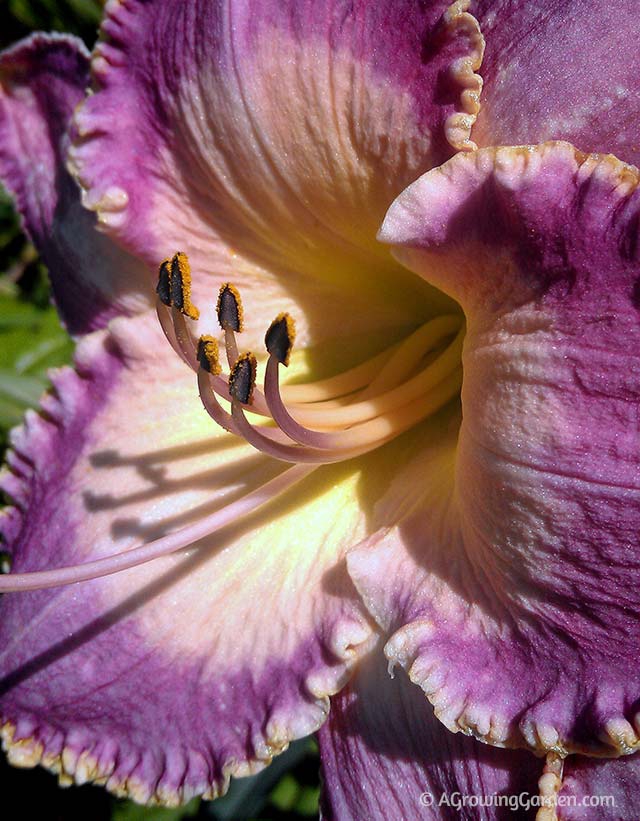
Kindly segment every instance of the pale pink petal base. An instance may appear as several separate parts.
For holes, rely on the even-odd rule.
[[[319,471],[287,495],[188,550],[113,576],[54,589],[2,595],[0,603],[0,722],[10,761],[29,767],[39,762],[59,773],[63,783],[94,780],[138,801],[173,805],[200,793],[212,797],[225,789],[230,775],[243,776],[264,766],[293,739],[309,734],[324,721],[330,696],[342,686],[353,663],[367,647],[372,631],[340,562],[346,546],[366,533],[366,512],[357,501],[363,485],[355,466]],[[13,434],[8,468],[0,484],[15,503],[0,516],[0,531],[13,557],[13,571],[24,572],[86,561],[130,548],[193,522],[269,480],[283,468],[217,428],[201,407],[192,372],[173,354],[150,316],[112,321],[109,331],[89,335],[79,345],[76,370],[64,369],[53,376],[54,390],[42,401],[45,414],[29,413],[24,426]]]

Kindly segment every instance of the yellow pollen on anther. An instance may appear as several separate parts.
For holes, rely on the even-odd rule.
[[[183,314],[193,320],[199,319],[199,311],[192,301],[192,288],[191,271],[187,255],[181,252],[177,252],[171,260],[171,277],[170,281],[171,301],[171,305]]]
[[[213,375],[217,375],[221,373],[221,366],[219,358],[219,348],[217,340],[213,336],[207,335],[203,335],[199,338],[197,352],[197,359],[200,366],[209,373]]]

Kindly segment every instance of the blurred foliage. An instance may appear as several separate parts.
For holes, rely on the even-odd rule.
[[[72,343],[60,325],[55,309],[50,305],[48,284],[44,267],[39,263],[35,249],[23,239],[9,199],[6,195],[0,195],[0,249],[2,264],[0,268],[0,449],[4,445],[8,429],[19,422],[26,408],[35,405],[47,384],[46,372],[48,368],[61,365],[69,361],[72,353]]]
[[[50,821],[182,821],[188,819],[216,821],[303,821],[318,816],[318,749],[311,738],[294,743],[269,767],[257,775],[233,782],[227,796],[214,802],[195,800],[180,809],[143,808],[128,801],[117,800],[101,789],[88,786],[66,790],[60,789],[55,778],[41,769],[24,771],[10,768],[0,754],[0,793],[2,797],[1,817],[9,821],[25,816]],[[55,310],[52,306],[46,272],[34,249],[21,232],[19,222],[8,197],[0,191],[0,455],[6,443],[9,428],[18,423],[26,408],[35,406],[47,384],[46,369],[70,362],[74,345],[60,324]],[[83,38],[89,47],[93,44],[101,12],[101,0],[0,0],[0,48],[36,30],[57,30],[71,32]]]
[[[99,0],[7,0],[1,0],[0,5],[4,7],[0,12],[0,35],[5,45],[27,35],[34,30],[50,31],[54,30],[70,32],[82,37],[89,47],[93,45],[100,18],[103,3]]]

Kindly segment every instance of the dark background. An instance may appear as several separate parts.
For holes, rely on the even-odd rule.
[[[315,743],[308,739],[295,743],[262,774],[234,782],[228,796],[215,802],[201,802],[198,798],[179,810],[143,808],[130,802],[114,799],[101,789],[88,786],[63,789],[58,787],[56,778],[41,769],[20,770],[9,767],[0,754],[0,816],[3,821],[17,821],[29,817],[42,821],[176,821],[180,819],[231,819],[276,821],[314,818],[318,811],[318,761]],[[0,188],[0,457],[6,445],[10,428],[19,423],[25,409],[36,404],[47,383],[46,370],[71,361],[73,344],[59,324],[50,302],[46,271],[38,259],[36,251],[24,237],[9,198]],[[94,44],[101,13],[101,0],[0,0],[0,48],[4,48],[35,30],[72,32],[82,37],[90,48]]]

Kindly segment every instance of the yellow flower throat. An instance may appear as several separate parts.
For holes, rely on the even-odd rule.
[[[459,394],[462,381],[461,356],[465,324],[460,316],[446,315],[428,321],[402,341],[357,366],[328,379],[299,385],[280,386],[280,366],[288,366],[295,336],[295,325],[289,314],[280,314],[272,323],[264,337],[268,355],[262,388],[257,387],[257,358],[250,352],[239,354],[236,335],[243,329],[243,310],[238,290],[227,282],[220,290],[217,306],[218,321],[224,333],[228,374],[223,374],[216,339],[205,334],[196,341],[187,323],[200,315],[191,300],[191,273],[186,255],[180,253],[162,263],[159,274],[157,311],[164,333],[175,351],[197,374],[200,395],[206,411],[222,428],[245,439],[257,450],[288,463],[325,464],[351,459],[379,447],[426,419]],[[268,424],[251,424],[247,412],[264,418]],[[231,405],[227,411],[220,400]]]

